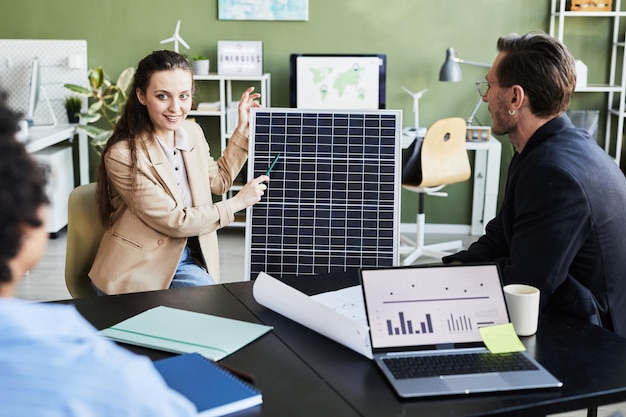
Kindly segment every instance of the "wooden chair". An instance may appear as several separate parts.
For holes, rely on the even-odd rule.
[[[95,197],[96,183],[89,183],[75,188],[69,195],[68,206],[67,242],[65,266],[65,280],[67,288],[73,298],[78,298],[97,295],[91,284],[88,273],[95,257],[104,229],[100,222]]]
[[[429,127],[423,139],[418,138],[407,148],[403,150],[403,165],[402,182],[403,188],[418,194],[418,210],[416,222],[417,228],[416,241],[401,236],[402,244],[399,252],[404,255],[401,261],[402,265],[410,265],[421,256],[441,257],[451,254],[445,251],[453,251],[463,248],[460,240],[429,245],[424,245],[424,227],[425,223],[424,200],[424,195],[447,196],[447,193],[439,191],[446,185],[467,180],[472,175],[467,152],[465,145],[466,123],[462,118],[447,118],[436,121]]]

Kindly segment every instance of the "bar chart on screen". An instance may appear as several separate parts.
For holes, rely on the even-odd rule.
[[[399,322],[399,326],[394,326],[391,318],[386,320],[388,335],[399,335],[427,333],[433,333],[433,327],[430,313],[425,314],[425,320],[420,322],[418,326],[414,328],[412,320],[406,320],[404,312],[399,312],[398,315]]]
[[[455,317],[453,314],[450,314],[446,321],[447,321],[448,329],[451,332],[472,331],[473,328],[472,323],[472,319],[466,315],[462,314]]]
[[[479,328],[491,325],[508,322],[507,314],[497,269],[486,267],[473,270],[461,270],[457,268],[400,268],[377,272],[381,269],[365,271],[364,279],[369,284],[363,287],[366,294],[369,325],[372,333],[392,346],[403,343],[408,345],[445,343],[450,342],[469,342],[480,337]]]

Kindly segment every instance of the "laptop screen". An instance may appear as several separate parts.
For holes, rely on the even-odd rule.
[[[400,347],[480,342],[481,338],[479,330],[480,326],[508,323],[509,321],[502,290],[498,266],[494,265],[467,265],[387,268],[379,269],[362,269],[361,274],[366,313],[370,328],[372,349]]]

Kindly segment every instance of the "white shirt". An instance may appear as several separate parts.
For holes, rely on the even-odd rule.
[[[167,145],[157,137],[158,142],[165,153],[171,166],[178,184],[182,199],[185,207],[193,207],[193,202],[191,196],[184,160],[182,156],[182,151],[190,151],[190,146],[188,137],[186,131],[181,127],[174,133],[174,147],[172,148]]]

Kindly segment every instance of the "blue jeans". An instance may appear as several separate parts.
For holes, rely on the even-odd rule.
[[[169,288],[175,288],[190,287],[216,284],[216,282],[206,270],[195,263],[191,255],[191,250],[187,247],[185,247],[173,279]],[[92,281],[92,286],[99,296],[107,295],[96,287]]]
[[[206,270],[195,263],[191,255],[191,250],[187,247],[185,247],[173,279],[170,285],[170,288],[175,288],[190,287],[216,284],[215,280],[212,277]]]

